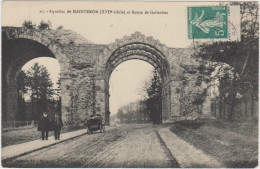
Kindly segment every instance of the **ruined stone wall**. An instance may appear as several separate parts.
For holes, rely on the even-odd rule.
[[[151,37],[147,37],[139,32],[135,33],[130,36],[125,36],[108,45],[101,45],[93,44],[80,35],[68,30],[29,30],[22,28],[13,28],[7,27],[3,29],[3,43],[5,44],[12,40],[29,40],[33,45],[24,46],[22,50],[18,49],[21,45],[13,45],[12,49],[4,46],[3,53],[4,63],[6,68],[3,74],[3,81],[7,89],[3,95],[7,98],[8,105],[4,103],[3,107],[9,107],[4,110],[10,113],[4,119],[13,120],[16,110],[11,108],[8,104],[14,105],[17,94],[10,83],[15,84],[15,76],[11,76],[10,72],[17,73],[24,64],[34,58],[42,56],[48,56],[57,58],[61,69],[60,75],[61,81],[62,115],[64,123],[70,125],[83,125],[86,119],[90,114],[97,113],[102,115],[104,120],[105,118],[107,123],[109,119],[109,80],[111,71],[108,66],[108,60],[117,49],[128,44],[134,44],[130,50],[124,50],[125,53],[131,54],[131,56],[124,57],[119,60],[113,65],[115,66],[128,59],[143,59],[160,69],[163,78],[162,113],[163,121],[171,121],[174,116],[184,115],[188,113],[202,111],[191,103],[196,98],[197,90],[200,92],[204,88],[195,84],[198,77],[197,69],[199,62],[192,58],[193,49],[186,49],[170,48]],[[16,51],[16,47],[22,54],[28,57],[20,58],[17,54],[8,54],[12,51]],[[36,51],[28,54],[24,51],[31,51],[27,46],[32,46]],[[8,60],[11,55],[14,59]],[[139,53],[142,57],[138,58]]]
[[[210,107],[205,107],[209,104],[208,101],[204,105],[205,101],[200,105],[198,101],[204,93],[202,92],[206,92],[206,96],[208,93],[207,84],[203,83],[198,83],[198,80],[201,76],[198,68],[202,63],[194,57],[193,58],[194,49],[192,48],[180,49],[182,48],[176,49],[172,48],[170,51],[170,57],[168,59],[171,65],[172,80],[171,84],[172,92],[171,90],[172,99],[172,103],[171,107],[173,111],[173,116],[186,116],[192,118],[197,118],[197,117],[208,113]]]
[[[104,112],[100,112],[99,93],[101,89],[102,85],[100,85],[100,78],[99,74],[96,69],[98,64],[98,60],[96,60],[96,56],[102,51],[103,45],[85,44],[75,44],[72,40],[72,44],[65,48],[64,52],[69,58],[70,67],[67,72],[70,80],[68,80],[65,95],[69,96],[70,100],[68,104],[62,104],[64,119],[68,124],[73,125],[84,125],[88,116],[92,114],[97,113],[101,114]]]

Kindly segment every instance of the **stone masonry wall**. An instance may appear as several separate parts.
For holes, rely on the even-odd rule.
[[[196,97],[196,92],[194,92],[194,87],[195,81],[198,75],[196,69],[200,63],[192,57],[193,49],[182,49],[170,48],[151,37],[147,37],[141,33],[137,32],[129,36],[125,36],[108,45],[101,45],[93,44],[82,36],[68,30],[46,30],[42,31],[36,30],[30,30],[22,28],[5,27],[3,30],[3,43],[12,43],[18,40],[30,40],[30,43],[39,44],[39,46],[36,54],[29,53],[27,58],[22,58],[24,62],[18,62],[14,64],[14,60],[19,60],[19,55],[12,54],[15,59],[6,61],[7,68],[12,66],[10,65],[15,65],[13,71],[18,72],[25,63],[36,57],[45,56],[55,57],[59,61],[61,69],[60,77],[61,81],[62,115],[63,121],[68,125],[84,125],[86,119],[90,114],[97,113],[101,114],[108,122],[109,112],[109,103],[108,82],[110,75],[107,70],[108,66],[108,60],[115,50],[125,45],[135,43],[138,48],[132,50],[134,54],[146,54],[141,51],[142,47],[140,43],[146,45],[146,50],[160,61],[152,63],[159,66],[163,74],[163,94],[162,98],[163,102],[163,112],[162,116],[164,121],[171,121],[174,116],[184,115],[188,112],[194,112],[197,108],[192,103],[192,99]],[[10,112],[6,119],[12,120],[14,112],[18,110],[8,108],[4,111]],[[10,76],[5,70],[3,82],[9,83],[6,79],[11,78],[15,82],[15,77]],[[9,48],[4,46],[3,51],[3,58],[9,57]],[[10,101],[15,98],[15,94],[7,91],[5,94]],[[18,44],[11,49],[19,48]],[[147,59],[148,62],[155,62],[151,59]],[[129,57],[129,59],[134,59],[134,57]],[[120,64],[120,59],[119,62],[114,64]],[[21,50],[26,52],[26,49]]]

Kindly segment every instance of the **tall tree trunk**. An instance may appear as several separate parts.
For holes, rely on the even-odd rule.
[[[214,116],[217,117],[217,106],[216,99],[214,99]]]
[[[222,118],[222,99],[220,97],[219,104],[219,118]]]
[[[40,115],[39,108],[39,95],[37,91],[36,103],[37,101],[37,114],[36,112],[37,115],[36,120],[39,120]]]
[[[254,114],[254,100],[253,89],[251,89],[251,98],[252,102],[251,107],[251,116],[253,120]]]
[[[248,110],[247,103],[247,99],[244,99],[245,107],[245,111],[244,109],[245,114],[244,114],[246,118],[248,115]]]
[[[233,113],[234,109],[235,99],[236,95],[234,91],[232,91],[231,94],[230,98],[231,100],[229,105],[228,120],[230,120],[231,121],[233,117]]]
[[[223,117],[226,118],[226,103],[224,101],[223,108]]]
[[[32,103],[31,107],[32,105],[31,110],[31,120],[35,120],[34,117],[34,103],[33,94],[31,97],[31,105]]]

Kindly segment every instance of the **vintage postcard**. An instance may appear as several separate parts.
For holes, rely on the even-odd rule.
[[[259,1],[186,2],[106,1],[2,1],[2,68],[1,149],[1,166],[9,168],[254,168],[258,166],[259,68]]]

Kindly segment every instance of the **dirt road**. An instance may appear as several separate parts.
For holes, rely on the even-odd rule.
[[[149,167],[159,167],[164,168],[175,167],[179,167],[177,162],[173,158],[156,132],[159,126],[154,126],[150,124],[141,125],[125,125],[117,127],[103,133],[97,133],[89,135],[85,135],[75,139],[61,143],[39,151],[18,158],[3,164],[6,167],[29,167],[33,168],[38,167],[71,167],[75,168],[78,167],[82,168],[89,167],[96,167],[100,168],[113,167],[136,167],[140,168]]]

